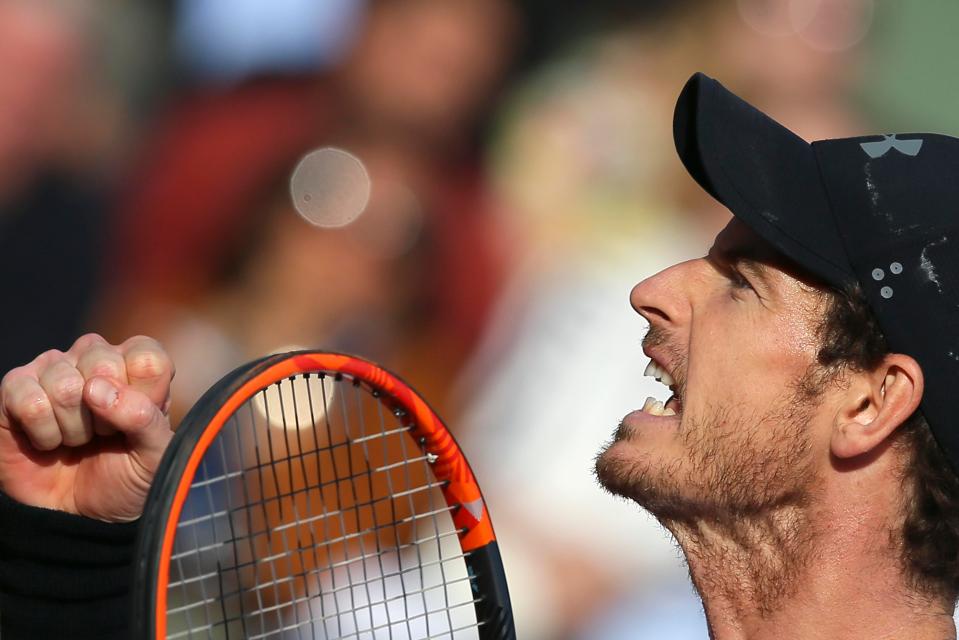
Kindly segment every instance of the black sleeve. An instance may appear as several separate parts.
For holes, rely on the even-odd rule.
[[[0,639],[15,640],[44,638],[117,640],[129,638],[130,612],[129,592],[132,576],[132,559],[138,523],[111,524],[58,511],[22,505],[0,492]]]

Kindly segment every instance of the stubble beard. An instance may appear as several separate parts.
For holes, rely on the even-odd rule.
[[[738,597],[744,596],[762,612],[771,612],[795,586],[799,574],[813,552],[815,535],[807,513],[819,485],[810,453],[809,427],[817,400],[808,396],[804,378],[795,383],[776,406],[765,412],[750,412],[740,407],[707,407],[699,419],[686,418],[679,434],[683,456],[665,463],[654,459],[650,453],[625,450],[633,438],[641,437],[621,424],[607,447],[596,458],[596,475],[601,485],[611,493],[634,501],[654,515],[674,536],[684,551],[699,593],[733,590]],[[744,572],[748,574],[747,584],[753,585],[750,594],[741,593],[744,582],[735,579],[724,585],[722,577]],[[692,572],[693,564],[717,566],[718,571]]]
[[[711,418],[687,420],[679,434],[683,456],[663,464],[653,459],[652,453],[616,452],[615,445],[628,445],[631,440],[642,437],[623,425],[619,425],[611,441],[596,459],[596,474],[601,485],[613,494],[632,500],[664,521],[755,515],[784,504],[805,502],[811,487],[813,471],[809,455],[810,445],[807,430],[812,411],[805,403],[794,398],[783,406],[764,414],[739,412],[727,407],[712,407],[703,412]]]

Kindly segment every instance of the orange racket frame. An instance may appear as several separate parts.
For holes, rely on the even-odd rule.
[[[347,375],[363,383],[392,410],[400,410],[409,419],[410,435],[420,443],[425,451],[435,457],[431,467],[449,507],[469,569],[474,591],[485,596],[476,604],[481,639],[516,639],[509,596],[495,535],[483,497],[469,464],[443,422],[422,398],[397,376],[369,361],[347,354],[313,351],[300,351],[269,356],[242,366],[225,376],[199,400],[181,424],[156,473],[142,518],[138,542],[133,619],[138,638],[165,639],[169,565],[181,511],[203,457],[230,417],[257,393],[273,384],[300,374],[319,373]]]

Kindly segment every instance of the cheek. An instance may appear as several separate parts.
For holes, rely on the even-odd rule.
[[[754,301],[724,303],[720,301],[701,316],[703,320],[692,328],[689,352],[687,383],[687,409],[728,402],[755,404],[760,409],[763,404],[781,396],[794,382],[804,375],[816,357],[816,341],[813,333],[799,314],[778,315],[762,308]]]

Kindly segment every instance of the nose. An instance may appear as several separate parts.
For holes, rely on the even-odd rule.
[[[672,266],[640,282],[633,287],[630,296],[631,307],[652,325],[666,326],[679,324],[690,318],[690,294],[689,289],[694,279],[693,271],[696,259]]]

